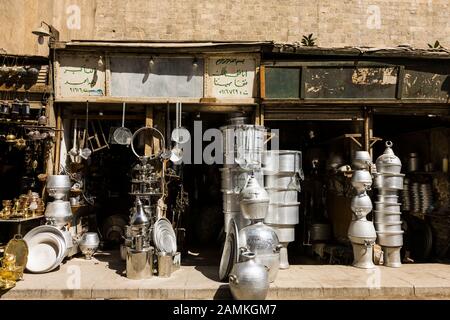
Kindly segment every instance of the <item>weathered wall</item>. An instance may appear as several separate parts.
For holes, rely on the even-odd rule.
[[[41,53],[43,44],[39,48],[29,32],[43,19],[54,24],[60,31],[62,40],[79,39],[162,40],[274,40],[280,42],[292,42],[301,40],[302,35],[312,33],[317,37],[317,44],[325,47],[346,46],[394,46],[407,43],[416,47],[426,47],[428,43],[438,40],[445,46],[450,47],[450,0],[315,0],[255,0],[251,1],[237,0],[163,0],[140,0],[130,1],[108,0],[2,0],[2,9],[0,13],[0,23],[7,28],[0,36],[0,46],[12,52]]]

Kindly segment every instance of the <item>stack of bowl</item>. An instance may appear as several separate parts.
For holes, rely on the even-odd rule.
[[[224,230],[227,231],[229,223],[232,217],[234,218],[239,230],[250,224],[250,221],[242,216],[240,209],[239,194],[245,185],[250,175],[252,168],[260,167],[261,163],[262,152],[264,148],[264,139],[266,132],[265,127],[245,124],[246,118],[240,117],[230,119],[230,124],[220,128],[223,136],[224,160],[224,167],[220,169],[221,173],[221,190],[223,194]],[[259,171],[254,171],[254,176],[262,186],[263,184],[263,176]]]
[[[300,192],[300,179],[302,178],[301,159],[301,152],[289,150],[270,150],[263,153],[263,160],[264,184],[270,199],[268,212],[264,220],[265,223],[273,228],[277,234],[279,241],[282,246],[280,252],[280,268],[283,269],[289,268],[287,245],[295,240],[295,225],[299,223],[299,211],[298,192]]]
[[[71,183],[69,175],[51,175],[47,177],[46,188],[49,195],[55,199],[55,201],[47,203],[47,206],[45,212],[45,216],[48,223],[57,227],[61,228],[71,221],[72,217],[72,213],[70,203],[69,201],[65,200],[71,188]]]
[[[403,244],[403,232],[401,228],[402,223],[401,218],[401,205],[398,201],[398,191],[403,190],[404,174],[400,173],[402,165],[400,159],[396,156],[391,148],[393,144],[387,140],[385,152],[376,160],[377,171],[375,181],[375,186],[378,190],[378,201],[375,202],[376,206],[375,215],[375,226],[377,233],[379,244],[383,247],[384,257],[384,265],[391,267],[401,267],[401,262],[400,251]]]
[[[353,213],[348,232],[348,237],[352,245],[354,258],[353,262],[353,266],[360,268],[369,269],[374,268],[373,257],[373,248],[376,238],[376,233],[372,221],[368,221],[366,217],[372,210],[372,202],[366,191],[372,187],[372,177],[370,171],[372,165],[371,156],[367,151],[357,151],[352,161],[353,172],[351,182],[356,191],[356,195],[352,198],[351,205],[351,209]]]

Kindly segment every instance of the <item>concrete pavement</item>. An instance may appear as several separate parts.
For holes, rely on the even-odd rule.
[[[227,284],[219,282],[217,278],[217,266],[183,266],[169,278],[154,277],[147,280],[130,280],[123,276],[125,265],[123,261],[118,260],[117,252],[97,253],[93,260],[76,258],[66,261],[59,269],[47,274],[25,274],[23,280],[17,283],[16,287],[2,294],[0,299],[227,299],[231,298]],[[442,264],[407,264],[397,269],[389,268],[381,266],[369,271],[348,266],[332,265],[291,265],[290,269],[279,271],[276,281],[270,285],[268,299],[450,299],[450,265]]]

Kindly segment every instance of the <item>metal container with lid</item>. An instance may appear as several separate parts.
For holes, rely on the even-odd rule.
[[[267,213],[269,204],[269,197],[267,192],[258,182],[253,175],[248,178],[248,182],[240,194],[240,207],[244,218],[254,220],[264,219]]]
[[[382,174],[385,173],[396,174],[400,173],[402,165],[400,160],[394,153],[392,149],[393,144],[391,141],[387,141],[385,145],[386,145],[386,148],[383,154],[377,158],[376,163],[377,172]]]
[[[271,150],[263,152],[263,170],[266,175],[281,173],[301,173],[302,167],[301,168],[302,158],[301,159],[302,154],[301,151],[293,150]]]

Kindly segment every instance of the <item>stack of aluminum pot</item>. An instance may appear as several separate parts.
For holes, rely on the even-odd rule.
[[[352,177],[352,184],[356,191],[356,195],[352,198],[351,205],[351,209],[353,213],[352,220],[349,225],[348,236],[352,244],[354,257],[353,266],[366,269],[374,268],[373,257],[373,248],[377,236],[372,221],[368,221],[366,217],[372,210],[372,203],[370,198],[367,193],[367,190],[370,190],[372,183],[372,176],[370,171],[372,166],[370,153],[363,151],[357,151],[353,160],[352,165],[354,170]]]
[[[289,150],[270,150],[263,153],[263,167],[265,186],[269,196],[270,202],[267,215],[264,220],[264,222],[274,228],[282,247],[280,251],[280,268],[285,269],[289,268],[287,245],[295,240],[295,225],[299,223],[299,211],[298,192],[300,192],[300,181],[303,177],[301,162],[301,152]]]
[[[258,126],[245,124],[246,118],[242,117],[238,117],[230,119],[230,124],[220,128],[223,136],[224,160],[224,167],[220,169],[221,173],[221,190],[223,194],[224,230],[227,231],[229,223],[232,217],[235,219],[239,230],[250,224],[250,221],[242,216],[240,208],[239,193],[244,187],[251,172],[249,167],[258,168],[261,164],[262,153],[264,148],[264,138],[267,130],[262,126]],[[263,184],[263,174],[258,170],[254,170],[254,176],[262,186]]]
[[[375,175],[375,186],[378,190],[378,201],[376,202],[375,219],[375,226],[378,237],[378,243],[383,247],[384,257],[384,265],[391,267],[400,267],[401,263],[400,250],[403,244],[403,232],[401,228],[402,224],[401,217],[400,203],[398,203],[398,197],[397,192],[403,189],[404,181],[404,174],[400,173],[402,166],[400,159],[394,153],[392,149],[392,142],[387,141],[385,151],[376,161],[377,172]]]

